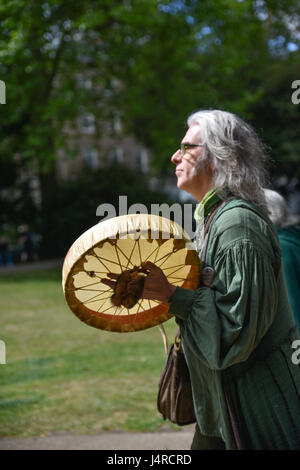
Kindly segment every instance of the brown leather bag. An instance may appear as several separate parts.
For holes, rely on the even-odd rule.
[[[174,342],[170,345],[167,358],[162,372],[159,384],[159,389],[157,399],[157,405],[158,411],[162,414],[164,419],[168,419],[172,422],[178,425],[186,425],[196,422],[193,403],[192,392],[188,368],[182,348],[180,334],[179,330]]]
[[[166,361],[159,381],[157,401],[157,409],[162,414],[164,419],[168,419],[172,422],[180,426],[195,423],[196,419],[194,411],[191,382],[188,368],[182,347],[179,328],[174,342],[169,347]],[[221,203],[220,203],[211,214],[205,226],[204,235],[208,232],[209,227],[212,220]],[[208,234],[201,260],[204,264],[208,242],[209,235]],[[167,342],[163,327],[160,325],[164,339],[165,349]]]

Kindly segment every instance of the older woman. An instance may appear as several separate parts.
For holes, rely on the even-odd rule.
[[[180,327],[185,355],[190,372],[197,423],[192,449],[300,449],[300,367],[291,360],[294,342],[299,339],[287,295],[283,274],[280,246],[275,228],[266,215],[263,189],[265,156],[262,145],[251,127],[238,117],[230,113],[217,110],[195,112],[188,120],[188,129],[179,148],[171,158],[175,166],[178,187],[192,194],[200,203],[194,215],[200,224],[203,211],[205,219],[217,209],[212,219],[205,261],[214,272],[210,285],[202,283],[195,292],[171,285],[157,266],[148,262],[150,273],[146,279],[143,294],[144,298],[161,300],[170,304],[170,313],[174,315]],[[204,247],[199,246],[200,256]]]

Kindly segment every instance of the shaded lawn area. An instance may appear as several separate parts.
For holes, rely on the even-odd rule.
[[[158,327],[134,333],[112,333],[89,327],[78,319],[67,307],[62,291],[60,270],[7,275],[0,278],[0,338],[6,344],[6,364],[0,364],[0,436],[24,436],[45,435],[55,432],[84,433],[96,433],[104,430],[153,431],[163,426],[175,430],[177,426],[164,422],[156,407],[157,386],[165,358],[162,339]],[[169,340],[173,340],[177,329],[176,322],[172,319],[164,324]]]

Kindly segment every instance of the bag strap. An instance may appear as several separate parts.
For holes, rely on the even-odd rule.
[[[208,217],[207,221],[205,222],[204,226],[203,243],[206,235],[208,235],[207,236],[204,248],[202,254],[201,258],[201,262],[204,263],[206,257],[206,253],[210,234],[210,229],[211,223],[216,213],[221,207],[224,203],[223,201],[220,201],[213,210]],[[164,328],[162,324],[161,324],[159,325],[158,325],[163,338],[164,348],[167,355],[168,349],[168,341],[166,333]],[[177,332],[175,337],[174,344],[178,351],[181,347],[181,337],[180,328],[178,328]]]
[[[164,349],[166,354],[168,353],[168,339],[163,325],[161,324],[158,325],[158,326],[162,335],[164,345]]]
[[[211,223],[216,213],[221,207],[224,203],[223,201],[220,201],[216,206],[212,212],[210,214],[207,220],[204,225],[204,229],[203,242],[204,243],[205,236],[207,235],[206,241],[203,250],[201,258],[201,262],[204,263],[206,258],[206,254],[209,240],[210,234]]]

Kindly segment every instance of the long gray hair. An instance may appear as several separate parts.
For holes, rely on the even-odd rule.
[[[220,196],[224,199],[231,195],[243,198],[267,210],[263,187],[266,186],[266,174],[264,165],[267,158],[266,152],[263,144],[252,127],[242,119],[236,115],[229,112],[218,110],[201,110],[190,115],[187,121],[189,127],[195,123],[201,127],[201,134],[202,142],[205,146],[204,160],[210,160],[215,168],[214,173],[214,185],[218,190]],[[201,167],[201,161],[199,161],[199,167]],[[223,188],[227,188],[225,193]],[[195,169],[197,172],[197,163]]]
[[[264,189],[267,204],[269,211],[269,216],[272,221],[277,228],[289,227],[290,226],[300,225],[300,215],[296,215],[291,212],[289,207],[285,199],[276,191],[268,189]]]

